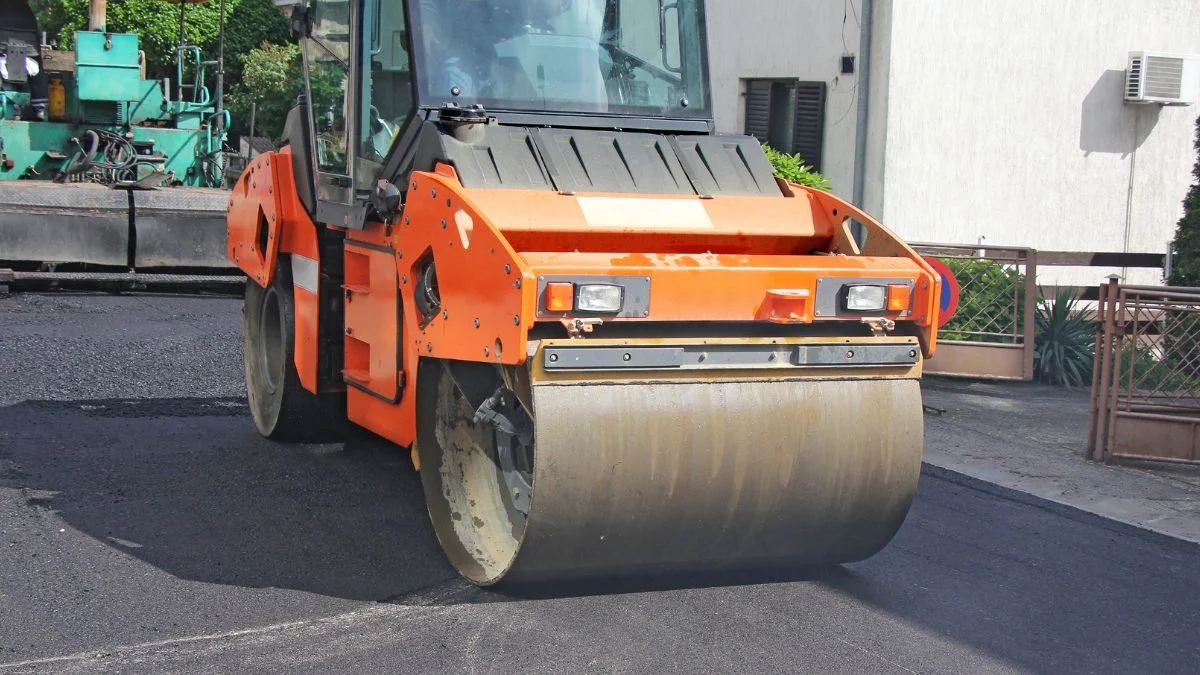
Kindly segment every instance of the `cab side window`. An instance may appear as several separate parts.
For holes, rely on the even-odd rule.
[[[406,3],[387,0],[365,0],[363,11],[367,30],[364,36],[362,99],[369,103],[363,106],[359,126],[361,138],[357,182],[361,186],[373,184],[378,177],[389,150],[405,123],[412,117],[415,110],[415,99],[406,11]]]
[[[347,121],[352,111],[348,110],[348,96],[351,38],[350,3],[332,0],[314,0],[312,7],[312,29],[304,44],[310,103],[313,119],[318,170],[322,172],[349,175]]]

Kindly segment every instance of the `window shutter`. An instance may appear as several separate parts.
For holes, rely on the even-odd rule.
[[[799,153],[805,163],[820,171],[822,166],[824,120],[825,122],[826,83],[822,82],[798,82],[796,89],[795,123],[792,152]]]
[[[761,142],[768,141],[770,130],[770,119],[772,83],[766,80],[746,80],[745,133],[754,137]]]

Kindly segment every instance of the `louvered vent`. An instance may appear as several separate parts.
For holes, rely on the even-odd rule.
[[[822,166],[825,123],[826,87],[825,82],[801,81],[794,79],[746,79],[745,94],[745,133],[783,152],[800,154],[804,162],[819,170]]]
[[[1130,58],[1127,74],[1126,85],[1126,99],[1135,99],[1140,96],[1143,77],[1142,71],[1143,61],[1142,57]]]
[[[1144,91],[1147,96],[1152,97],[1178,99],[1181,93],[1184,62],[1182,58],[1147,56],[1144,61]]]
[[[1153,103],[1165,105],[1189,105],[1196,102],[1200,87],[1200,57],[1176,54],[1149,52],[1132,52],[1129,56],[1128,67],[1126,73],[1125,100],[1136,103]]]
[[[794,142],[794,150],[799,153],[805,162],[818,170],[823,166],[823,145],[825,121],[826,86],[824,82],[802,82],[797,85]]]
[[[771,116],[771,102],[772,82],[764,80],[752,80],[747,83],[746,100],[746,114],[745,127],[747,133],[764,142],[769,140]]]
[[[117,125],[122,123],[124,103],[109,101],[86,101],[82,104],[82,121],[89,124],[106,125]]]

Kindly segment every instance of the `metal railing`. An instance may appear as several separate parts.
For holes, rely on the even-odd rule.
[[[1096,460],[1135,459],[1200,464],[1200,292],[1200,288],[1122,286],[1114,280],[1100,287],[1095,362],[1092,387],[1089,457]]]
[[[931,244],[917,244],[912,247],[921,255],[937,259],[946,264],[954,274],[959,288],[958,308],[953,318],[938,331],[938,353],[929,363],[926,371],[933,374],[1025,380],[1033,379],[1035,317],[1037,296],[1037,251],[1028,248]]]

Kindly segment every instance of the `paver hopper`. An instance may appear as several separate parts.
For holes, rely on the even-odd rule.
[[[148,79],[140,35],[108,30],[104,0],[91,0],[89,30],[75,31],[70,52],[43,45],[33,13],[24,0],[6,0],[0,15],[0,94],[0,265],[31,269],[44,265],[88,266],[92,269],[229,268],[224,252],[224,207],[228,197],[223,171],[229,114],[222,106],[220,60],[203,61],[200,48],[185,42],[186,8],[209,0],[165,0],[181,6],[175,78]],[[214,98],[205,82],[216,69],[217,92]]]

